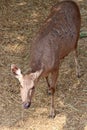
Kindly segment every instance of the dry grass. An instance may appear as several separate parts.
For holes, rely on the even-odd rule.
[[[44,79],[39,82],[31,108],[28,110],[24,111],[21,106],[21,102],[19,90],[19,84],[17,80],[11,75],[10,70],[10,66],[13,62],[17,64],[22,68],[23,72],[27,71],[29,68],[29,61],[30,53],[29,53],[31,42],[36,33],[49,13],[51,6],[59,0],[43,0],[45,1],[40,0],[36,1],[32,0],[20,0],[18,1],[14,0],[10,0],[10,4],[8,3],[9,6],[5,5],[0,6],[0,75],[1,73],[0,80],[0,130],[56,130],[87,130],[87,38],[81,39],[79,41],[79,45],[78,49],[79,53],[79,60],[81,68],[82,77],[78,80],[75,74],[75,69],[73,57],[73,53],[66,57],[60,68],[60,73],[58,81],[57,90],[55,96],[55,103],[56,111],[57,115],[56,115],[55,119],[48,119],[47,117],[49,113],[50,103],[50,98],[46,92],[46,84]],[[87,0],[80,0],[79,2],[81,11],[82,18],[82,22],[81,31],[87,31]]]

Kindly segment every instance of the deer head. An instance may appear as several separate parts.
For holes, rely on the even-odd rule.
[[[14,65],[11,65],[11,70],[14,75],[19,81],[21,85],[20,91],[21,93],[21,95],[23,106],[25,109],[29,108],[31,104],[31,100],[35,90],[35,81],[38,79],[42,72],[42,70],[34,72],[35,73],[31,73],[29,74],[23,75],[20,69],[20,67],[19,69],[16,65],[12,64]]]

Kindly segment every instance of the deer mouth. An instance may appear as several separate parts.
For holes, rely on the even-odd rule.
[[[26,102],[28,103],[23,103],[23,105],[24,109],[28,109],[31,105],[31,102]]]

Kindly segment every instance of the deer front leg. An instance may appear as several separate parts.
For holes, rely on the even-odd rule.
[[[49,81],[48,76],[46,78],[47,86],[48,86],[47,90],[47,94],[50,95],[51,95],[51,92],[50,87],[51,89]]]
[[[50,113],[49,117],[54,118],[56,114],[55,113],[54,100],[54,96],[56,84],[58,75],[58,70],[54,72],[53,71],[51,76],[53,76],[51,78],[52,82],[50,87],[51,93],[52,94],[51,97],[51,106]]]

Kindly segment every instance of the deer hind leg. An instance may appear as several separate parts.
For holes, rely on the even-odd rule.
[[[76,74],[79,79],[81,75],[80,72],[80,67],[78,61],[78,53],[76,49],[74,52],[74,56],[76,67]]]
[[[56,84],[58,75],[58,70],[54,72],[52,72],[51,77],[52,82],[50,86],[51,96],[51,106],[50,113],[49,117],[54,118],[56,114],[55,113],[54,100],[54,96]]]

